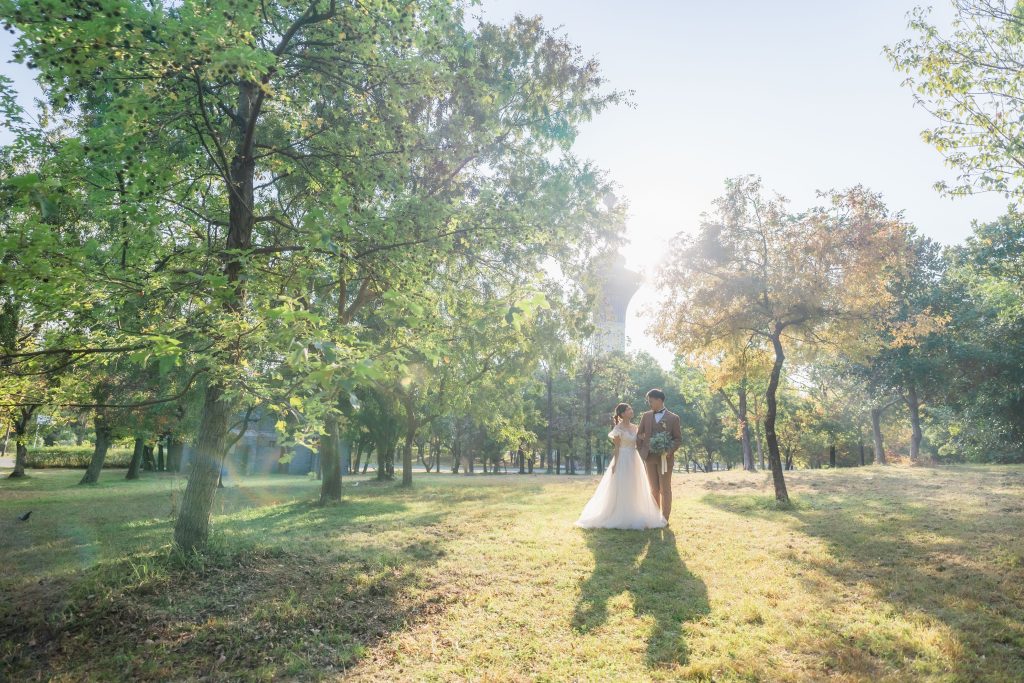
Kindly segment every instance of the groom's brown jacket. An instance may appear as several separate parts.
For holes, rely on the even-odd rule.
[[[650,439],[657,432],[668,431],[673,444],[669,455],[674,455],[675,451],[682,445],[681,428],[681,422],[679,416],[666,409],[661,421],[657,423],[654,418],[654,412],[649,410],[644,413],[641,418],[638,431],[637,446],[640,455],[645,459],[649,456]]]

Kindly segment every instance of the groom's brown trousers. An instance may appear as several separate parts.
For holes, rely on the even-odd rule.
[[[645,460],[645,466],[650,485],[651,491],[656,502],[660,507],[663,517],[668,521],[670,513],[672,501],[671,478],[674,466],[674,455],[667,456],[667,473],[661,474],[661,455],[654,456],[650,455]]]

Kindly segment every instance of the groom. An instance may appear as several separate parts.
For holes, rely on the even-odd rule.
[[[642,415],[637,436],[637,448],[645,464],[651,491],[655,500],[659,504],[663,517],[668,521],[672,502],[671,478],[674,462],[674,453],[682,445],[680,416],[664,408],[665,394],[661,389],[651,389],[645,396],[651,409]],[[672,445],[667,454],[650,454],[650,439],[659,432],[668,432]]]

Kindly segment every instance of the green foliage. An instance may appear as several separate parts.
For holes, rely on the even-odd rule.
[[[620,234],[622,212],[600,208],[611,187],[603,172],[570,152],[578,126],[624,95],[606,90],[596,62],[534,18],[515,17],[509,25],[468,22],[461,2],[273,3],[151,5],[130,0],[62,7],[17,0],[2,0],[0,11],[19,30],[15,55],[38,70],[48,110],[41,128],[22,127],[4,168],[17,230],[5,232],[7,254],[16,247],[21,280],[1,283],[25,297],[23,326],[62,334],[31,334],[32,347],[8,353],[46,351],[25,368],[51,376],[71,368],[96,381],[68,384],[104,399],[65,399],[49,384],[1,389],[23,401],[95,407],[100,412],[166,404],[171,420],[145,409],[140,429],[190,431],[204,439],[186,507],[198,520],[208,516],[207,475],[227,440],[228,415],[255,405],[276,414],[282,443],[316,444],[330,415],[347,421],[338,399],[358,390],[402,394],[410,406],[445,400],[440,388],[467,381],[463,368],[509,380],[531,355],[519,350],[554,289],[578,300],[588,262]],[[561,277],[546,279],[542,271],[553,264]],[[515,425],[494,425],[512,436]]]
[[[54,468],[62,468],[83,469],[88,466],[94,450],[92,446],[56,446],[29,449],[26,466],[33,469]],[[132,457],[133,450],[129,448],[109,448],[104,463],[104,468],[122,468],[127,467]]]
[[[14,57],[37,71],[43,94],[38,121],[23,116],[9,80],[0,76],[0,110],[15,140],[0,151],[0,416],[5,426],[45,413],[57,424],[91,424],[116,436],[172,433],[183,439],[209,438],[200,450],[215,460],[239,412],[252,408],[274,415],[280,443],[316,446],[336,418],[342,433],[376,451],[388,471],[399,447],[432,440],[471,459],[520,448],[553,448],[589,468],[605,444],[609,412],[621,400],[642,412],[647,388],[662,387],[684,421],[685,452],[703,464],[738,462],[741,387],[755,446],[777,391],[785,460],[812,466],[830,444],[848,465],[862,442],[868,409],[901,397],[923,414],[926,451],[949,460],[1021,459],[1022,220],[1012,211],[948,253],[918,235],[864,187],[824,194],[820,206],[796,213],[752,178],[733,178],[696,235],[670,257],[663,275],[667,324],[657,333],[680,354],[676,369],[667,373],[649,356],[598,355],[590,348],[597,283],[622,229],[626,207],[603,202],[614,187],[604,172],[572,153],[579,126],[626,96],[608,89],[596,61],[536,17],[515,16],[506,26],[468,18],[471,2],[373,0],[356,4],[223,1],[162,5],[129,0],[64,3],[0,0],[0,11],[17,35]],[[996,4],[963,2],[951,35],[942,35],[919,10],[910,21],[919,36],[889,49],[889,56],[941,122],[925,136],[962,172],[952,194],[984,189],[1019,196],[1021,124],[1012,107],[1020,98],[1021,13]],[[886,415],[887,432],[906,420],[901,406]]]
[[[930,9],[916,8],[910,16],[909,27],[916,35],[887,48],[886,53],[894,68],[909,75],[904,83],[915,90],[915,99],[936,117],[936,126],[923,132],[921,137],[936,148],[959,174],[954,184],[936,183],[937,188],[953,196],[990,191],[999,192],[1017,203],[1021,197],[1024,166],[1020,153],[1024,135],[1024,122],[1019,115],[1019,102],[1024,89],[1024,75],[1019,68],[1021,50],[1024,45],[1024,18],[1019,2],[1009,7],[1005,1],[966,0],[956,3],[951,31],[944,32],[931,21]]]

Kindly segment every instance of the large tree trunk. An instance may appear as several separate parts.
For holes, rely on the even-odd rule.
[[[359,473],[360,463],[361,465],[364,445],[364,442],[361,438],[355,445],[353,462],[352,467],[352,473],[354,474]]]
[[[169,438],[167,461],[167,470],[176,473],[180,472],[184,445],[183,441],[179,439],[176,435],[172,434]]]
[[[830,469],[836,469],[836,446],[833,444],[829,444],[829,459]]]
[[[22,406],[18,418],[15,420],[14,427],[16,439],[16,455],[14,468],[7,478],[15,478],[24,477],[27,459],[27,449],[26,445],[28,426],[30,422],[31,418],[38,406]]]
[[[766,468],[764,451],[762,443],[761,426],[759,422],[755,421],[754,444],[757,458],[760,464],[760,469],[764,470]]]
[[[406,433],[406,443],[402,444],[401,455],[401,485],[407,488],[413,485],[413,443],[416,439],[416,430],[414,429]]]
[[[406,407],[406,442],[402,443],[401,456],[401,483],[402,487],[407,488],[413,485],[413,446],[416,442],[416,432],[419,427],[416,418],[416,405],[411,400]]]
[[[385,481],[389,479],[388,472],[388,462],[389,454],[393,452],[393,445],[389,444],[380,444],[377,449],[377,470],[376,477],[378,481]]]
[[[766,400],[767,404],[764,425],[769,458],[769,463],[772,470],[776,501],[783,503],[790,503],[784,477],[778,441],[775,429],[777,406],[776,394],[785,357],[779,335],[782,330],[777,330],[771,339],[775,353],[775,358],[766,394]]]
[[[745,381],[741,383],[738,394],[738,417],[741,423],[741,439],[743,455],[743,466],[746,471],[755,471],[755,467],[751,442],[751,436],[748,418],[747,397],[746,385]]]
[[[245,260],[237,253],[251,248],[253,228],[255,224],[254,182],[256,161],[253,152],[256,127],[263,98],[257,94],[258,84],[246,80],[239,85],[236,115],[236,144],[228,172],[226,192],[229,206],[227,238],[223,247],[227,257],[223,272],[234,291],[225,297],[223,308],[231,316],[241,310],[246,299],[245,282],[243,274]],[[231,407],[224,396],[224,387],[215,382],[207,386],[196,447],[196,451],[175,529],[175,543],[184,550],[201,549],[207,542],[213,501],[219,479],[221,458],[226,447],[228,422]],[[221,358],[222,362],[238,363],[242,350],[236,349],[230,358]]]
[[[143,454],[145,443],[143,437],[136,437],[134,447],[133,455],[130,462],[128,470],[125,477],[128,480],[134,480],[139,478],[139,473],[143,458]]]
[[[592,471],[593,452],[592,447],[591,421],[592,417],[591,394],[593,373],[593,361],[588,359],[586,374],[584,401],[584,406],[585,462],[585,474],[590,475]]]
[[[433,469],[433,452],[432,447],[428,448],[426,444],[421,441],[416,444],[416,450],[418,458],[427,473],[431,473]]]
[[[230,406],[223,395],[223,388],[215,382],[207,388],[204,398],[204,409],[198,433],[190,474],[175,527],[175,543],[185,551],[204,548],[208,538],[210,515],[219,475],[221,455],[225,449]]]
[[[112,428],[106,421],[102,415],[97,415],[94,421],[96,440],[93,454],[88,467],[84,475],[78,484],[92,484],[97,483],[102,470],[106,455],[109,448],[112,434]]]
[[[142,467],[144,471],[156,471],[156,463],[154,459],[154,451],[153,446],[146,444],[143,448],[143,452]]]
[[[920,445],[923,437],[921,428],[920,417],[920,404],[915,387],[911,385],[905,398],[910,414],[910,418],[912,429],[912,435],[910,445],[910,457],[912,461],[916,462],[920,454]]]
[[[12,472],[10,473],[9,478],[25,477],[25,473],[27,458],[27,448],[24,441],[20,436],[16,440],[16,453],[15,466]]]
[[[875,464],[887,465],[887,461],[884,449],[882,432],[880,427],[880,423],[882,412],[882,408],[872,408],[870,412],[872,428],[874,455]]]
[[[319,450],[322,470],[321,492],[319,501],[320,505],[339,502],[342,494],[342,481],[337,417],[333,415],[326,415],[325,420],[326,434],[321,437]]]
[[[552,465],[552,459],[551,455],[553,447],[553,403],[552,386],[553,382],[552,371],[549,364],[546,384],[547,402],[547,473],[551,474],[553,470]]]

